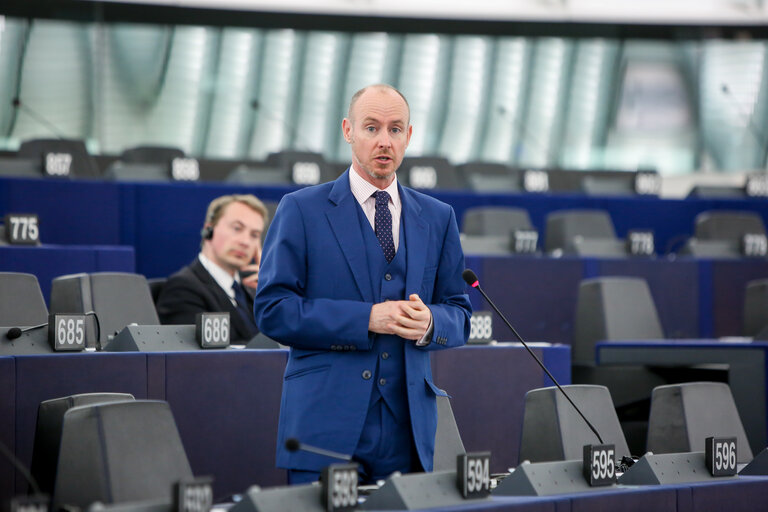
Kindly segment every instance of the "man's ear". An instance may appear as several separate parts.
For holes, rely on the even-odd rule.
[[[354,139],[352,135],[352,123],[348,118],[344,118],[342,122],[342,132],[343,136],[347,143],[353,143]]]

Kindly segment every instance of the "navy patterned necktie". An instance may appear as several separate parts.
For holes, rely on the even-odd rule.
[[[234,281],[232,286],[237,304],[237,308],[238,312],[246,323],[246,324],[252,332],[255,330],[255,321],[253,317],[253,313],[249,307],[245,291],[241,284],[236,281]]]
[[[392,216],[389,207],[389,203],[390,195],[385,191],[381,191],[374,192],[375,202],[375,215],[374,220],[375,228],[375,232],[383,251],[384,255],[388,262],[391,262],[395,255],[395,249],[392,230]]]

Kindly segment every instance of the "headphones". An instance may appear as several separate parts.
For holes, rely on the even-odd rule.
[[[205,226],[201,231],[201,236],[203,240],[211,240],[213,237],[213,226]]]

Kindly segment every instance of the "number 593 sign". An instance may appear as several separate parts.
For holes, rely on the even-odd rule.
[[[583,472],[586,480],[590,486],[606,486],[614,484],[616,481],[615,446],[611,444],[606,445],[585,445],[583,448]]]

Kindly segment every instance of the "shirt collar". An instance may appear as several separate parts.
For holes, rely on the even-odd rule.
[[[355,171],[353,163],[349,170],[350,188],[358,203],[362,205],[366,201],[376,192],[380,190],[375,186],[364,179]],[[391,199],[393,204],[398,209],[400,205],[400,201],[397,178],[395,177],[391,184],[383,190],[389,193]]]
[[[198,258],[203,266],[227,294],[233,293],[232,286],[234,281],[238,280],[238,276],[235,272],[235,278],[207,257],[200,251]]]

